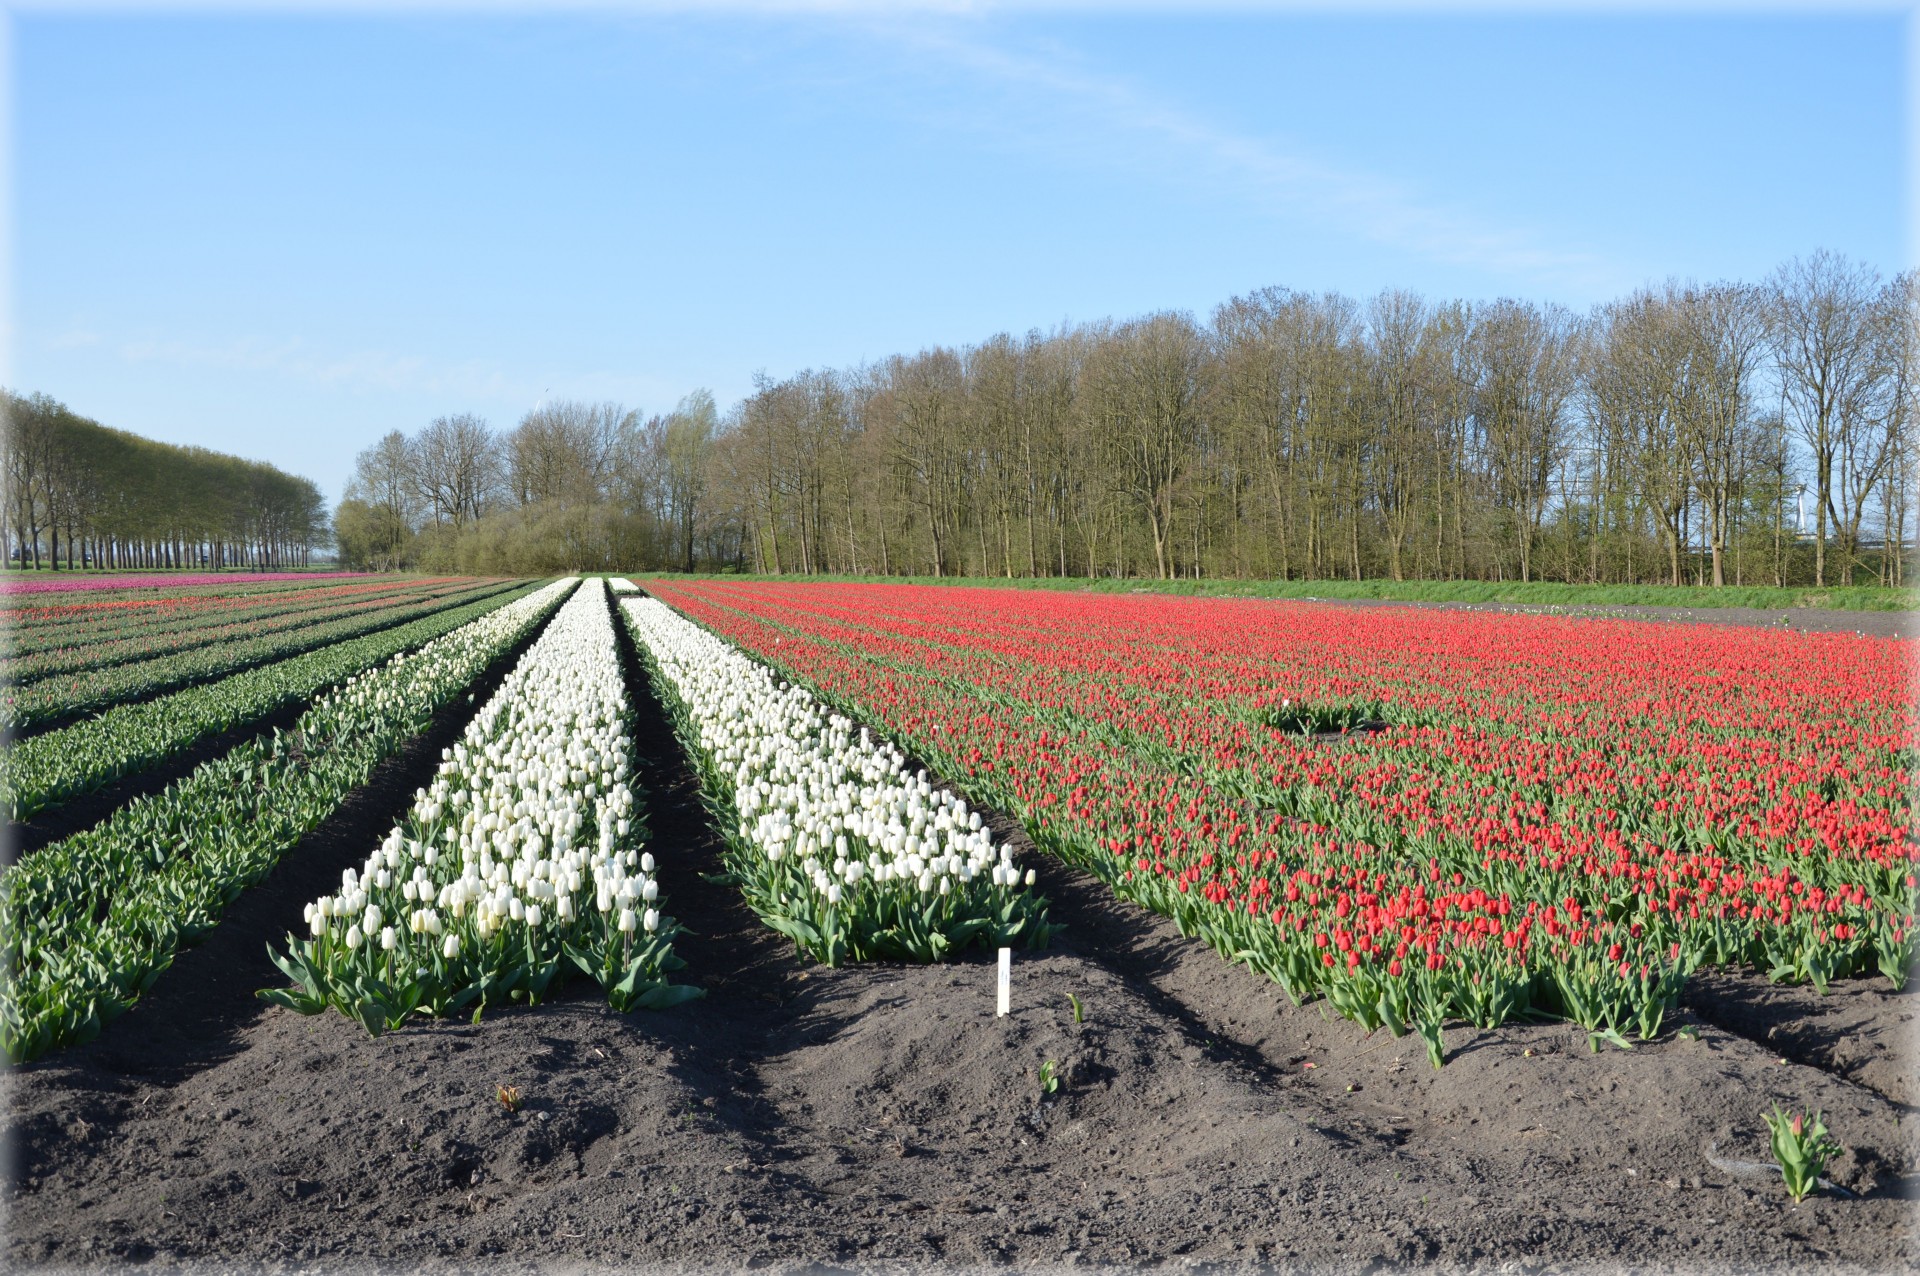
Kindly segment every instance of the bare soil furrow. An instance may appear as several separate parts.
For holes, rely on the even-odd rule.
[[[1909,1113],[1920,1099],[1920,1081],[1913,1068],[1916,1016],[1920,1011],[1920,989],[1893,990],[1884,978],[1857,978],[1832,983],[1824,993],[1808,985],[1772,984],[1755,972],[1706,971],[1691,979],[1683,994],[1684,1004],[1704,1022],[1754,1042],[1760,1050],[1827,1073],[1868,1090]]]

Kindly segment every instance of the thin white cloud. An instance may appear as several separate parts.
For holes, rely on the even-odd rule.
[[[153,363],[196,370],[219,370],[264,373],[327,389],[453,394],[469,397],[498,397],[514,393],[515,385],[497,370],[477,361],[442,366],[420,357],[376,350],[341,352],[316,351],[300,338],[247,337],[215,342],[143,338],[119,341],[112,349],[125,363]]]
[[[40,344],[48,351],[103,346],[124,363],[165,366],[199,372],[217,371],[255,373],[310,389],[432,396],[456,404],[495,404],[515,412],[530,408],[539,397],[617,401],[646,411],[660,410],[681,398],[690,387],[650,374],[608,369],[531,369],[514,376],[480,360],[445,363],[414,355],[375,350],[338,352],[319,350],[301,338],[245,337],[222,341],[140,338],[112,341],[90,330],[49,338]]]
[[[100,344],[102,340],[100,334],[89,329],[76,327],[50,336],[43,344],[46,349],[57,351],[64,351],[94,347]]]
[[[1068,135],[1076,135],[1070,154],[1107,155],[1134,175],[1177,183],[1185,191],[1203,174],[1224,196],[1252,200],[1276,216],[1309,224],[1323,232],[1354,237],[1434,262],[1478,268],[1527,284],[1571,285],[1585,289],[1612,287],[1631,274],[1579,245],[1556,245],[1532,227],[1503,224],[1496,216],[1423,194],[1408,184],[1219,126],[1120,77],[1088,68],[1065,49],[1044,56],[1011,51],[957,31],[916,23],[871,28],[897,46],[1016,92],[1018,112],[1002,112],[1002,131],[1015,143],[1030,142],[1040,132],[1057,152]]]

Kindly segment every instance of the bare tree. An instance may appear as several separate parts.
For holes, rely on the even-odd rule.
[[[430,506],[436,525],[446,521],[457,529],[479,519],[498,483],[498,461],[494,436],[484,420],[469,413],[437,418],[412,443],[412,471],[418,495]]]
[[[1474,411],[1485,441],[1499,505],[1511,516],[1521,581],[1531,580],[1533,548],[1551,491],[1550,479],[1563,457],[1566,441],[1566,407],[1572,391],[1574,323],[1560,307],[1505,300],[1495,303],[1477,324],[1476,333],[1482,377]]]
[[[1745,459],[1759,451],[1753,436],[1753,386],[1763,349],[1764,329],[1760,300],[1752,289],[1736,285],[1718,285],[1686,294],[1685,319],[1691,352],[1689,419],[1683,441],[1692,450],[1695,488],[1701,498],[1711,556],[1713,586],[1724,586],[1732,516],[1744,482]]]
[[[473,447],[465,486],[436,425],[406,446],[422,530],[404,543],[414,562],[462,569],[754,565],[766,571],[1035,575],[1241,575],[1737,582],[1763,560],[1781,583],[1832,579],[1831,555],[1873,567],[1875,530],[1885,530],[1881,578],[1904,579],[1913,456],[1911,279],[1884,291],[1870,275],[1824,255],[1783,269],[1765,288],[1669,283],[1624,296],[1581,322],[1561,309],[1513,300],[1478,306],[1387,291],[1363,306],[1344,296],[1266,289],[1227,301],[1203,333],[1185,314],[1105,320],[884,359],[872,365],[757,377],[753,394],[723,417],[703,393],[646,422],[614,405],[559,403],[531,414],[493,448]],[[65,477],[52,513],[46,488],[9,483],[4,519],[26,554],[107,515],[78,512],[86,485]],[[1782,496],[1803,476],[1818,486],[1819,535],[1793,541]],[[158,496],[139,517],[191,538],[203,496]],[[489,504],[484,477],[491,454],[506,500]],[[368,511],[342,505],[341,526],[368,527]],[[350,496],[372,504],[376,483],[358,480]]]
[[[681,570],[691,573],[695,568],[695,537],[708,480],[709,456],[719,419],[712,394],[702,389],[684,398],[666,421],[660,445],[662,482],[669,512],[677,532]]]
[[[1164,313],[1121,326],[1099,352],[1095,374],[1097,412],[1113,458],[1113,474],[1118,490],[1136,504],[1148,523],[1158,577],[1169,580],[1175,574],[1171,551],[1176,495],[1195,457],[1203,425],[1199,405],[1206,369],[1206,345],[1191,319],[1184,314]]]
[[[1858,433],[1871,427],[1872,401],[1884,370],[1884,342],[1878,314],[1879,277],[1870,268],[1824,250],[1782,266],[1770,280],[1768,316],[1776,365],[1792,422],[1811,457],[1816,490],[1815,585],[1825,586],[1829,526],[1841,523],[1836,503],[1835,468],[1843,452],[1851,454],[1858,448]]]

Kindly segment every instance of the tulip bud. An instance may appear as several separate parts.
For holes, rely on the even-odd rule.
[[[357,950],[363,938],[362,933],[358,925],[349,925],[345,938],[346,946],[351,950]]]
[[[619,914],[617,925],[618,930],[624,934],[631,934],[636,930],[637,920],[634,911],[630,909],[622,909]]]
[[[650,908],[645,911],[643,918],[643,927],[647,932],[652,933],[658,929],[660,918],[659,911]]]
[[[453,933],[447,933],[442,948],[443,957],[448,960],[454,959],[459,953],[460,945],[458,936]]]
[[[382,929],[380,933],[380,946],[383,951],[392,951],[397,945],[397,935],[395,929],[390,926]]]

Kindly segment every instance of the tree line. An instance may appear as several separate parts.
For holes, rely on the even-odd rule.
[[[341,559],[349,565],[378,569],[414,568],[467,573],[650,569],[740,564],[739,533],[706,500],[720,423],[712,395],[698,391],[671,413],[644,418],[619,404],[564,402],[538,406],[510,431],[496,432],[469,413],[439,418],[410,437],[395,430],[361,453],[333,520]]]
[[[10,567],[34,569],[276,569],[304,565],[332,543],[324,495],[313,481],[286,473],[271,465],[203,449],[157,442],[86,419],[44,394],[25,396],[0,389],[5,430],[0,430],[0,535],[5,537],[5,561]]]
[[[1432,301],[1395,289],[1366,300],[1269,288],[1221,303],[1204,322],[1180,311],[1084,324],[756,382],[754,393],[722,417],[704,392],[654,418],[611,404],[545,404],[502,434],[473,417],[443,417],[412,438],[396,433],[363,454],[337,519],[342,553],[360,564],[449,570],[664,569],[856,574],[1558,580],[1577,583],[1904,584],[1915,536],[1912,356],[1918,284],[1823,251],[1785,265],[1761,282],[1650,285],[1581,314],[1532,300]]]

